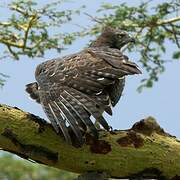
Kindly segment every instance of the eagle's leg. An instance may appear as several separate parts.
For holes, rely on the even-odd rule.
[[[82,174],[78,176],[77,180],[108,180],[109,178],[108,174],[105,172],[89,172]]]

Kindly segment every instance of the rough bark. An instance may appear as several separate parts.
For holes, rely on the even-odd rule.
[[[134,124],[132,128],[127,130],[116,130],[110,133],[104,131],[100,132],[100,139],[98,140],[93,139],[90,135],[86,135],[86,144],[80,148],[74,147],[76,143],[72,146],[65,143],[61,135],[57,135],[52,128],[50,124],[47,123],[42,119],[29,113],[23,111],[15,107],[11,107],[4,105],[0,105],[0,149],[11,152],[20,156],[26,159],[31,159],[39,163],[77,173],[85,173],[89,171],[103,172],[107,173],[110,177],[119,178],[131,178],[131,179],[139,177],[165,179],[180,179],[180,142],[174,137],[165,132],[156,122],[151,116]]]

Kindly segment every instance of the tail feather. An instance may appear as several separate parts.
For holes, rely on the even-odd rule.
[[[26,89],[25,89],[28,94],[29,92],[30,97],[34,100],[36,100],[37,103],[40,103],[39,93],[38,88],[38,84],[35,82],[31,83],[26,85]]]

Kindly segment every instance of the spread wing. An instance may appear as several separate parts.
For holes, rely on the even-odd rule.
[[[81,130],[85,131],[88,129],[95,137],[99,137],[96,129],[90,118],[90,115],[94,116],[94,118],[99,120],[103,127],[107,129],[109,128],[107,123],[103,117],[99,107],[97,103],[83,93],[73,88],[71,88],[67,86],[60,87],[58,83],[53,85],[49,84],[50,89],[47,91],[41,90],[39,91],[43,91],[40,96],[41,98],[41,103],[46,114],[52,123],[53,126],[58,133],[59,131],[59,126],[63,133],[66,140],[70,143],[71,139],[67,130],[67,126],[69,125],[73,131],[77,138],[80,144],[83,144],[83,139],[82,132]]]
[[[128,61],[126,56],[123,56],[122,53],[115,51],[110,48],[89,48],[80,53],[64,58],[62,61],[58,60],[50,61],[42,65],[46,69],[38,76],[36,78],[40,87],[39,91],[40,101],[46,114],[51,122],[55,130],[58,132],[60,128],[63,133],[65,138],[70,144],[71,140],[66,126],[70,126],[79,141],[80,145],[84,142],[83,138],[82,131],[89,131],[96,137],[98,137],[98,133],[90,118],[92,116],[108,131],[109,127],[105,119],[103,118],[102,113],[105,111],[112,115],[111,106],[116,104],[121,93],[114,95],[113,92],[108,92],[108,88],[120,81],[118,80],[128,74],[135,74],[140,72],[135,64]],[[122,87],[116,89],[120,91]]]

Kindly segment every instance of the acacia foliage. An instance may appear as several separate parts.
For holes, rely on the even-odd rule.
[[[41,4],[34,0],[25,1],[27,0],[14,0],[5,7],[1,8],[8,12],[9,16],[4,19],[6,20],[0,20],[0,43],[4,45],[6,48],[3,55],[8,55],[17,60],[19,59],[21,55],[25,55],[31,58],[39,57],[43,57],[46,51],[51,49],[55,49],[59,52],[63,49],[63,45],[70,44],[75,39],[75,35],[73,32],[69,33],[58,31],[61,26],[71,21],[74,14],[79,14],[80,10],[62,9],[60,8],[64,1],[59,1],[53,2],[53,1],[46,4]]]
[[[46,50],[55,50],[59,52],[64,49],[64,46],[71,44],[76,37],[76,33],[74,32],[69,33],[64,31],[62,32],[60,29],[63,25],[69,23],[72,19],[72,15],[78,15],[83,7],[79,7],[79,9],[61,8],[66,1],[65,0],[51,1],[48,3],[39,2],[34,0],[12,0],[9,4],[5,5],[0,1],[0,11],[7,14],[0,17],[0,44],[3,48],[0,54],[0,60],[5,59],[8,57],[15,60],[19,60],[21,56],[26,56],[30,58],[44,57]],[[0,72],[0,86],[4,85],[5,81],[8,76]]]

